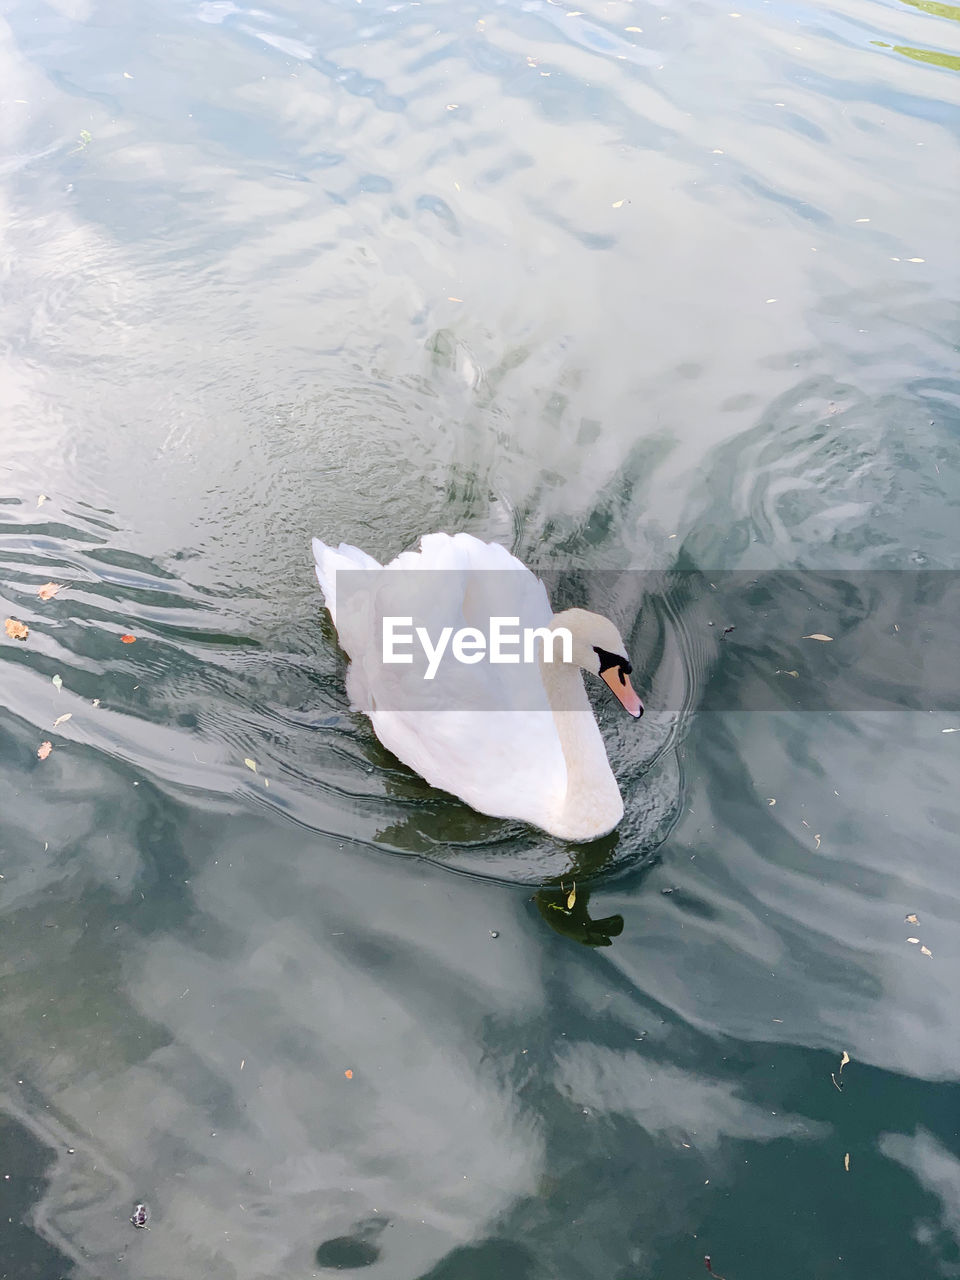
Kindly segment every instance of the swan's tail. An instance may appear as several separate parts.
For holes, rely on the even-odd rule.
[[[342,543],[335,550],[314,537],[312,544],[315,561],[315,571],[327,607],[336,627],[336,575],[338,570],[378,569],[382,567],[375,559],[358,548]]]

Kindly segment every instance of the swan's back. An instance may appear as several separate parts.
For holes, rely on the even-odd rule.
[[[543,583],[503,547],[463,534],[433,533],[422,538],[419,551],[406,551],[384,567],[359,549],[342,544],[335,550],[314,539],[317,578],[350,664],[346,683],[352,705],[369,716],[380,742],[434,786],[456,794],[479,811],[544,826],[566,792],[567,774],[556,726],[536,663],[463,665],[447,653],[432,680],[425,680],[426,658],[415,640],[412,664],[384,664],[381,651],[382,618],[413,616],[435,641],[444,627],[476,627],[487,634],[491,616],[518,618],[520,627],[548,627],[553,613]],[[337,574],[348,573],[338,589]]]

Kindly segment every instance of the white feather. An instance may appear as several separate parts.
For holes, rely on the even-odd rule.
[[[368,715],[381,742],[432,785],[455,794],[482,813],[525,821],[568,839],[589,839],[611,830],[623,814],[622,802],[578,671],[555,663],[548,691],[538,663],[464,665],[447,654],[432,680],[425,680],[426,659],[415,642],[411,665],[383,663],[379,621],[385,616],[415,616],[435,639],[443,627],[476,626],[486,634],[491,615],[519,618],[521,627],[549,627],[553,614],[543,583],[503,547],[463,534],[434,533],[422,537],[419,551],[404,552],[385,567],[357,548],[342,544],[335,550],[313,539],[317,578],[350,664],[346,683],[352,706]],[[595,642],[620,653],[624,645],[612,624],[596,615],[580,614],[603,632]],[[567,681],[558,705],[557,679]]]

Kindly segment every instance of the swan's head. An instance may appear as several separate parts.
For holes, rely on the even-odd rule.
[[[625,643],[613,623],[600,614],[576,608],[554,615],[552,628],[566,627],[572,638],[572,658],[577,665],[599,677],[605,682],[629,714],[636,718],[642,716],[644,708],[641,700],[631,685],[632,666],[627,656]]]

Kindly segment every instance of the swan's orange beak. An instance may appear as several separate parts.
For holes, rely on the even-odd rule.
[[[632,687],[629,677],[618,667],[612,666],[600,673],[602,678],[629,714],[635,718],[642,716],[644,708],[641,700]]]

